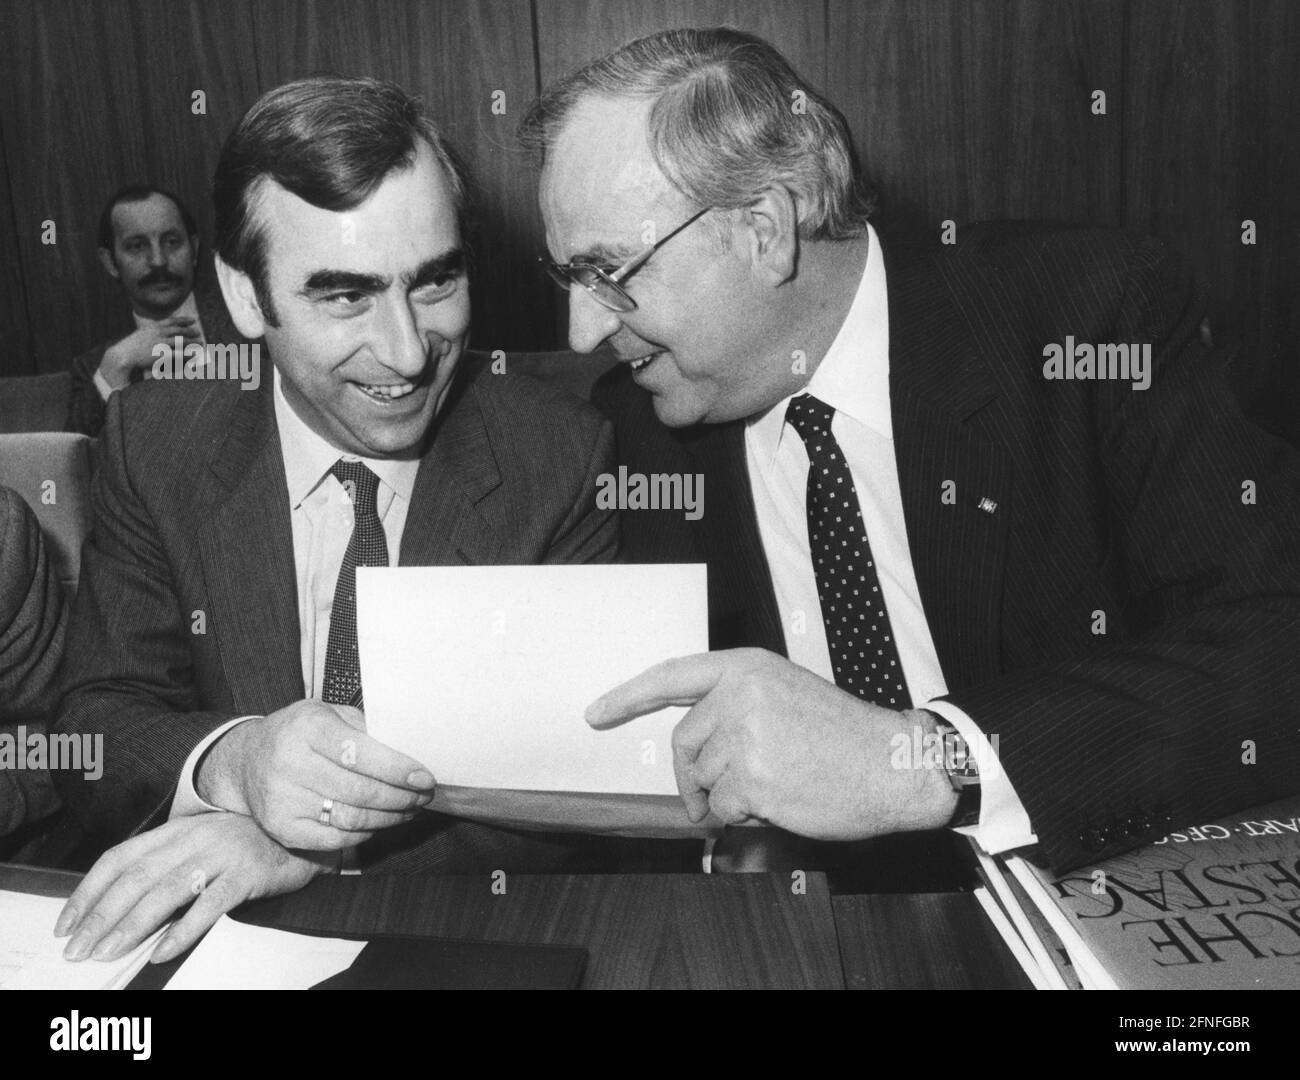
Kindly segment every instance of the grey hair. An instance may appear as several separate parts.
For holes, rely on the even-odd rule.
[[[829,101],[805,84],[773,45],[751,34],[724,27],[707,29],[676,29],[641,38],[585,66],[549,87],[528,111],[518,132],[524,145],[544,158],[574,108],[586,97],[653,99],[647,131],[654,160],[669,181],[692,202],[724,209],[742,208],[769,186],[782,185],[794,194],[798,208],[799,236],[806,240],[844,240],[862,235],[875,206],[874,196],[860,173],[845,118]]]

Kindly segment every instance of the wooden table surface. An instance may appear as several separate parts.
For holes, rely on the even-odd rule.
[[[589,955],[583,986],[588,989],[675,988],[708,989],[734,988],[839,989],[843,984],[833,913],[824,877],[809,874],[804,894],[793,894],[789,880],[778,875],[509,875],[500,894],[489,877],[334,877],[318,879],[299,893],[249,905],[243,914],[251,921],[291,929],[365,934],[380,931],[503,942],[585,946]]]
[[[583,988],[962,989],[1029,988],[1030,984],[969,892],[830,896],[823,874],[809,873],[801,893],[784,874],[681,875],[508,875],[503,884],[484,877],[350,876],[319,878],[300,892],[244,905],[240,918],[289,930],[361,934],[389,932],[492,941],[581,946],[589,953]],[[65,872],[0,865],[0,888],[68,896],[79,877]],[[148,966],[132,987],[161,986],[179,964]]]

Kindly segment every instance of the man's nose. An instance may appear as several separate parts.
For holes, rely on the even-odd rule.
[[[160,241],[155,240],[150,243],[149,252],[149,264],[153,267],[161,267],[166,265],[167,259]]]
[[[403,297],[381,305],[380,318],[377,322],[379,338],[374,347],[377,358],[391,370],[413,381],[422,373],[426,362],[428,346],[427,341],[428,333],[422,331],[409,302]]]
[[[569,342],[571,350],[581,353],[590,353],[619,330],[621,324],[620,314],[596,301],[585,288],[575,287],[569,290]]]

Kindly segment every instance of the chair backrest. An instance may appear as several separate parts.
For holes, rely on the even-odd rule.
[[[75,592],[79,578],[81,547],[89,533],[92,521],[90,489],[94,465],[94,441],[84,435],[60,432],[33,432],[18,434],[0,434],[0,483],[17,491],[35,512],[49,545],[59,578],[70,594]]]
[[[45,431],[62,432],[65,424],[71,385],[71,373],[65,371],[51,374],[13,377],[0,379],[0,434]]]

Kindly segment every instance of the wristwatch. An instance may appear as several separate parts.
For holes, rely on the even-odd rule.
[[[952,789],[958,794],[958,801],[947,827],[954,828],[976,825],[979,821],[981,801],[981,787],[979,774],[974,757],[965,741],[955,727],[941,718],[936,717],[937,729],[942,748],[942,764]]]

